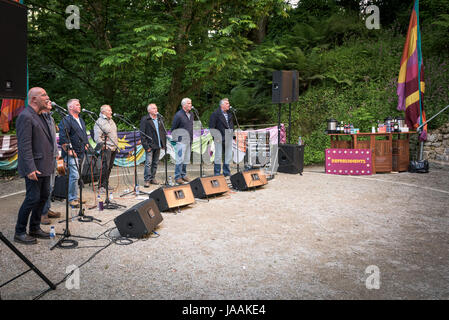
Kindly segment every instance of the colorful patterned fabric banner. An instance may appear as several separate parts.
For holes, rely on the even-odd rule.
[[[141,145],[140,136],[140,132],[136,132],[134,139],[134,132],[118,132],[118,146],[120,150],[117,154],[114,164],[121,167],[134,167],[134,140],[136,141],[136,152],[137,150],[136,164],[139,165],[145,162],[145,151]],[[195,163],[199,163],[201,149],[203,153],[203,161],[212,163],[214,160],[214,145],[212,136],[209,129],[202,129],[202,134],[200,139],[199,130],[194,132],[194,137],[192,147],[193,155],[192,159]],[[0,169],[5,170],[16,169],[17,165],[17,140],[16,136],[6,136],[0,136],[1,147],[0,156]],[[276,125],[275,127],[244,131],[240,132],[239,137],[239,146],[238,150],[235,140],[233,143],[233,158],[235,162],[242,162],[244,158],[246,149],[244,136],[245,138],[249,131],[261,132],[266,131],[270,136],[270,144],[277,144],[277,137],[278,131]],[[169,131],[167,137],[168,142],[167,147],[167,152],[170,156],[171,162],[175,163],[175,151],[176,143],[173,139]],[[285,128],[281,124],[281,142],[285,144]],[[90,131],[87,132],[90,144],[95,149],[96,144],[91,137]],[[159,155],[161,160],[165,154],[164,148]],[[59,143],[59,134],[57,134],[57,140]]]

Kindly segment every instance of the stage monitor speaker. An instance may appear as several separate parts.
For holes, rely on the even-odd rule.
[[[26,99],[27,93],[27,7],[17,2],[6,0],[0,0],[0,40],[1,44],[0,55],[0,98],[22,99]]]
[[[294,174],[298,174],[298,173],[302,174],[303,170],[304,162],[304,145],[288,144],[281,144],[278,150],[278,163],[279,165],[277,170],[278,172]]]
[[[234,189],[238,190],[243,191],[265,185],[267,184],[267,180],[265,175],[262,170],[258,169],[253,169],[255,170],[250,170],[237,173],[231,176],[231,182]]]
[[[292,71],[287,71],[284,70],[280,71],[274,71],[272,81],[272,103],[288,103],[292,102],[292,88],[293,78],[292,80],[293,75]]]
[[[122,237],[136,238],[140,238],[150,233],[161,223],[163,219],[156,203],[153,199],[149,199],[135,205],[114,219],[114,221],[119,232]]]
[[[160,211],[163,212],[173,208],[177,208],[195,203],[194,197],[191,186],[188,184],[183,185],[179,185],[170,187],[162,187],[153,191],[149,194],[149,198],[153,199],[155,200]]]
[[[229,189],[225,177],[222,175],[218,175],[214,176],[207,177],[197,178],[190,182],[191,188],[195,198],[203,199],[209,196],[222,194],[230,190]]]

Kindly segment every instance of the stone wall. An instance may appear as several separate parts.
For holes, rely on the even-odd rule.
[[[449,122],[437,129],[428,132],[427,140],[424,144],[423,158],[429,160],[441,161],[449,164]]]

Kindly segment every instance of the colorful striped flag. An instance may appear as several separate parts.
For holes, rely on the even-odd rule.
[[[405,111],[405,117],[407,126],[412,129],[416,129],[426,121],[423,106],[423,94],[425,91],[425,87],[423,69],[423,63],[421,47],[421,36],[419,24],[419,0],[416,0],[414,6],[411,16],[406,40],[401,61],[401,66],[398,81],[397,93],[398,97],[398,104],[397,109],[401,111]],[[423,129],[419,138],[421,141],[425,141],[427,136],[427,124]]]

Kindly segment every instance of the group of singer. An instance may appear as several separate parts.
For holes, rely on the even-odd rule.
[[[44,88],[34,87],[28,91],[28,105],[19,115],[16,122],[16,128],[18,144],[18,174],[25,179],[26,193],[25,198],[19,210],[15,230],[14,241],[23,244],[36,244],[38,239],[50,239],[50,235],[41,229],[41,224],[50,224],[50,218],[59,218],[61,214],[51,210],[51,195],[55,182],[55,171],[59,152],[55,133],[59,130],[59,144],[61,148],[61,154],[68,176],[68,196],[67,200],[72,207],[80,208],[80,201],[78,194],[82,165],[86,152],[91,150],[85,123],[80,115],[82,111],[92,112],[81,108],[80,99],[70,99],[67,103],[67,110],[50,101],[50,98]],[[161,149],[165,148],[167,141],[167,134],[162,117],[158,112],[158,107],[154,102],[147,105],[147,115],[143,116],[140,121],[141,143],[145,151],[144,187],[159,184],[156,175]],[[112,118],[113,113],[110,105],[105,104],[100,107],[100,112],[93,129],[93,138],[100,153],[102,166],[98,185],[99,193],[105,193],[112,189],[109,185],[109,178],[119,146],[116,122]],[[232,157],[232,133],[234,126],[228,98],[219,101],[219,107],[210,115],[209,128],[219,133],[213,135],[215,147],[214,175],[220,175],[223,166],[223,176],[230,176],[230,164]],[[172,135],[176,142],[175,171],[175,182],[180,185],[191,181],[187,174],[187,165],[190,161],[194,118],[192,101],[189,97],[181,100],[181,109],[175,114],[171,127],[172,133],[181,128],[189,134]],[[57,127],[51,113],[53,106],[62,117]]]

